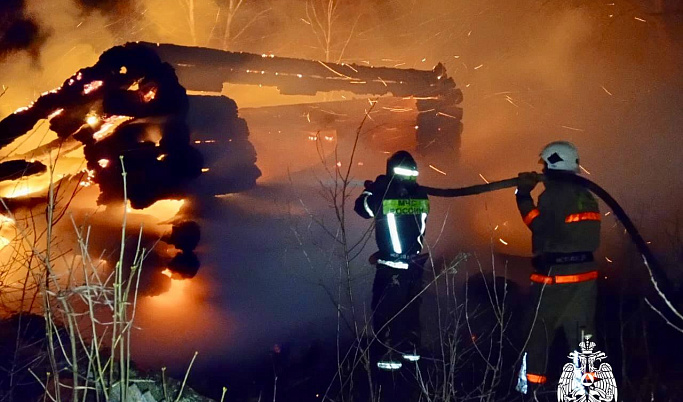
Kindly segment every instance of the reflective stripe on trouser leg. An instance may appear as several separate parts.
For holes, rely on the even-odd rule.
[[[547,380],[546,376],[538,374],[531,373],[527,373],[526,376],[527,380],[529,383],[540,384],[544,384]]]
[[[403,361],[405,365],[411,358],[403,358],[402,355],[420,355],[416,352],[420,346],[420,324],[419,313],[421,300],[419,294],[422,288],[422,278],[423,268],[421,264],[410,264],[410,269],[394,269],[379,264],[376,272],[372,290],[372,314],[373,328],[377,337],[377,342],[373,342],[373,348],[371,355],[376,356],[374,361]]]
[[[386,361],[382,360],[377,363],[377,367],[382,370],[391,371],[400,369],[402,367],[402,363],[401,362],[393,361]]]
[[[527,371],[527,355],[526,351],[523,355],[521,364],[520,369],[518,375],[517,383],[515,388],[517,392],[524,394],[528,394],[528,383],[526,375]]]

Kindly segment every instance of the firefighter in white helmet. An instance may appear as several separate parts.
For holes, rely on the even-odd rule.
[[[582,339],[582,334],[594,334],[594,323],[598,273],[593,255],[600,243],[600,214],[597,201],[588,190],[570,180],[561,179],[579,173],[579,156],[575,145],[565,141],[557,141],[547,145],[540,154],[545,179],[544,183],[545,189],[539,196],[537,205],[530,194],[538,182],[538,175],[532,172],[519,174],[519,181],[516,193],[516,202],[523,220],[532,232],[532,246],[534,271],[530,278],[533,301],[528,307],[530,335],[525,352],[526,380],[531,394],[546,382],[547,361],[548,351],[558,331],[563,330],[570,350],[575,350]]]

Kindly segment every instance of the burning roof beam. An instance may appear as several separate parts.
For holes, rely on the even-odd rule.
[[[416,97],[437,96],[443,98],[461,99],[462,94],[452,79],[447,76],[444,66],[439,63],[432,71],[365,66],[355,64],[333,63],[239,52],[231,52],[199,47],[188,47],[169,44],[140,43],[154,48],[160,58],[174,67],[181,83],[186,89],[220,93],[224,83],[259,85],[277,87],[283,95],[312,95],[321,91],[347,91],[358,94],[381,95],[390,94],[397,97]]]

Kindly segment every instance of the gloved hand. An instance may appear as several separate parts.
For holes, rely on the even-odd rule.
[[[534,189],[537,184],[539,180],[537,172],[523,172],[518,174],[518,181],[517,186],[518,194],[528,194]]]

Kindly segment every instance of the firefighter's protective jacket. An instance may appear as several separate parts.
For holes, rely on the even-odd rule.
[[[565,181],[553,180],[553,174],[546,173],[545,190],[539,197],[537,206],[529,193],[517,193],[516,198],[518,208],[525,223],[532,231],[532,251],[535,256],[550,253],[560,253],[593,252],[598,248],[600,240],[600,213],[597,202],[588,190],[577,184]]]
[[[375,233],[377,245],[379,249],[378,259],[393,262],[407,262],[422,251],[424,234],[429,207],[429,201],[426,191],[419,187],[415,181],[406,181],[380,174],[374,182],[366,182],[364,191],[356,200],[354,209],[362,218],[375,218]]]
[[[597,202],[588,190],[570,180],[559,180],[561,175],[573,174],[545,170],[545,189],[539,197],[537,206],[528,192],[523,192],[519,186],[516,198],[518,208],[524,221],[532,231],[532,247],[535,272],[530,276],[533,301],[527,315],[527,319],[531,329],[525,350],[527,361],[525,381],[535,384],[545,384],[548,359],[547,355],[558,330],[562,329],[571,349],[575,349],[582,338],[582,332],[594,334],[595,308],[598,276],[592,254],[598,247],[600,239],[600,214]]]

